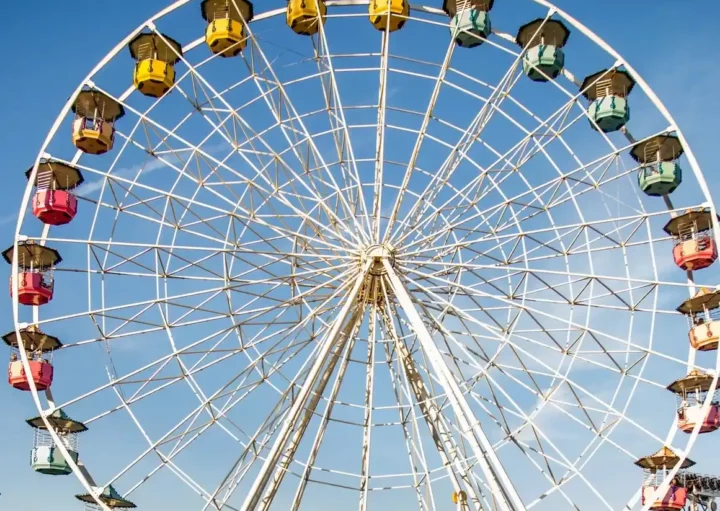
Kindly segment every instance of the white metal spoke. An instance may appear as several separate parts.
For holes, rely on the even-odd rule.
[[[456,416],[464,433],[473,437],[469,442],[486,478],[486,482],[492,490],[494,502],[502,509],[513,510],[521,510],[525,508],[517,493],[479,424],[472,413],[459,388],[457,383],[445,364],[432,338],[405,289],[390,263],[384,258],[383,264],[387,273],[391,286],[421,343],[452,404]]]
[[[254,483],[243,507],[249,509],[254,509],[260,501],[272,472],[274,471],[291,433],[321,371],[328,361],[327,356],[335,343],[340,332],[345,329],[348,316],[356,305],[355,299],[359,292],[365,278],[365,274],[371,263],[367,263],[345,300],[344,304],[327,335],[312,367],[309,372],[305,382],[286,417],[277,439],[266,459]]]

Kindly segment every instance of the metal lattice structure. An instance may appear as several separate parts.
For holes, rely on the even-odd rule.
[[[222,30],[240,35],[224,54],[207,52],[199,1],[178,0],[119,43],[84,80],[56,120],[30,173],[15,237],[13,275],[19,274],[18,244],[32,242],[60,252],[51,304],[27,307],[18,302],[19,278],[12,279],[16,344],[28,375],[30,359],[21,332],[31,325],[63,340],[54,355],[56,382],[40,394],[31,378],[29,387],[47,430],[88,493],[81,500],[94,509],[141,507],[230,510],[309,509],[601,509],[640,508],[640,477],[632,461],[662,445],[672,446],[683,462],[698,439],[699,425],[688,435],[677,434],[674,398],[664,387],[694,369],[714,374],[707,395],[717,389],[717,352],[698,353],[686,342],[687,323],[674,307],[697,292],[695,275],[672,265],[673,240],[661,227],[690,208],[708,207],[715,239],[720,233],[708,187],[686,140],[652,90],[623,58],[580,22],[544,0],[481,2],[493,20],[464,33],[456,20],[477,4],[463,1],[450,21],[442,5],[411,5],[397,31],[375,31],[367,19],[369,1],[327,0],[327,15],[308,37],[287,28],[285,2],[256,2],[252,17],[232,0],[234,17]],[[26,215],[35,187],[53,187],[65,194],[71,183],[80,202],[69,226],[52,227]],[[47,416],[66,411],[107,448],[70,457]],[[128,56],[128,43],[151,41],[132,50],[173,68],[147,97],[138,93],[138,73],[153,73]],[[566,50],[563,58],[541,69],[526,63],[541,33]],[[101,145],[75,151],[66,131],[74,101],[82,90],[85,112],[73,127],[76,146],[84,129],[96,132]],[[634,104],[617,130],[598,114],[606,98]],[[655,179],[648,165],[675,173],[643,195],[637,175]],[[173,474],[190,492],[158,498],[164,474]],[[686,172],[679,189],[679,169],[659,146],[671,136]],[[692,505],[710,506],[716,480],[684,473],[710,489]],[[697,274],[698,285],[714,287],[712,268]],[[124,88],[135,64],[135,86]],[[657,491],[664,493],[681,464]],[[40,177],[51,161],[60,169]]]

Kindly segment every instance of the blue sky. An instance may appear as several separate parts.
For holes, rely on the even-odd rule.
[[[17,2],[5,6],[0,37],[5,48],[4,94],[0,103],[0,119],[4,120],[0,151],[4,158],[5,184],[0,192],[0,226],[5,244],[10,245],[25,180],[24,172],[31,164],[59,110],[82,78],[123,36],[152,14],[165,6],[166,2],[151,0],[128,0],[124,2],[101,3],[85,1],[39,3],[40,14],[27,23],[27,7]],[[716,173],[717,134],[720,130],[720,98],[716,92],[720,74],[717,64],[715,33],[720,7],[715,0],[696,0],[691,7],[678,8],[678,2],[666,0],[609,1],[600,9],[595,4],[578,0],[558,0],[557,4],[593,29],[625,57],[648,82],[668,108],[690,142],[713,192],[720,191],[720,178]],[[22,506],[32,511],[50,506],[61,511],[80,508],[71,497],[80,487],[72,478],[42,478],[28,468],[32,434],[23,421],[36,413],[29,396],[0,384],[0,403],[5,404],[5,413],[0,414],[0,433],[6,439],[0,465],[0,509]],[[202,31],[202,23],[196,24],[197,33],[190,33],[192,25],[185,23],[182,31],[171,34],[185,43],[194,38]],[[0,304],[6,312],[6,331],[12,328],[10,298],[2,294]],[[357,35],[357,44],[376,44],[377,36],[370,30]],[[99,449],[118,440],[96,437],[87,443]],[[159,487],[168,490],[173,481],[167,475]],[[65,123],[60,130],[60,136],[69,135],[69,128]],[[404,89],[399,85],[390,91],[402,96]],[[116,428],[133,428],[125,419]],[[141,508],[159,507],[145,500]],[[516,0],[498,0],[498,4],[520,2]],[[282,4],[274,0],[273,7]],[[176,509],[196,509],[180,506]]]

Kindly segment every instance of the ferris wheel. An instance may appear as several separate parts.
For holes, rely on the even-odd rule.
[[[2,254],[11,267],[14,328],[3,338],[10,348],[9,384],[31,395],[40,413],[27,421],[34,434],[31,467],[43,477],[75,474],[82,488],[68,482],[68,499],[87,509],[359,510],[714,509],[720,481],[712,475],[713,433],[720,428],[717,388],[720,294],[716,276],[718,218],[705,180],[685,138],[650,87],[618,53],[575,18],[544,0],[450,0],[411,4],[406,0],[303,0],[250,2],[246,0],[178,0],[132,32],[95,67],[62,108],[30,170],[13,245]]]

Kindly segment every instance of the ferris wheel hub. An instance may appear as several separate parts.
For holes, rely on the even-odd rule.
[[[383,264],[383,260],[388,260],[391,266],[395,267],[395,248],[391,245],[386,243],[384,244],[373,244],[367,247],[363,252],[361,258],[361,264],[365,264],[369,260],[374,261],[369,270],[370,275],[375,276],[381,276],[387,274]]]
[[[369,304],[373,303],[382,308],[388,299],[393,300],[388,288],[381,283],[382,279],[387,273],[386,269],[384,265],[384,261],[388,261],[393,268],[395,267],[395,250],[393,246],[389,244],[373,244],[366,247],[362,252],[360,258],[360,264],[362,268],[370,261],[371,263],[368,270],[362,287],[358,295],[358,300],[362,303]]]

